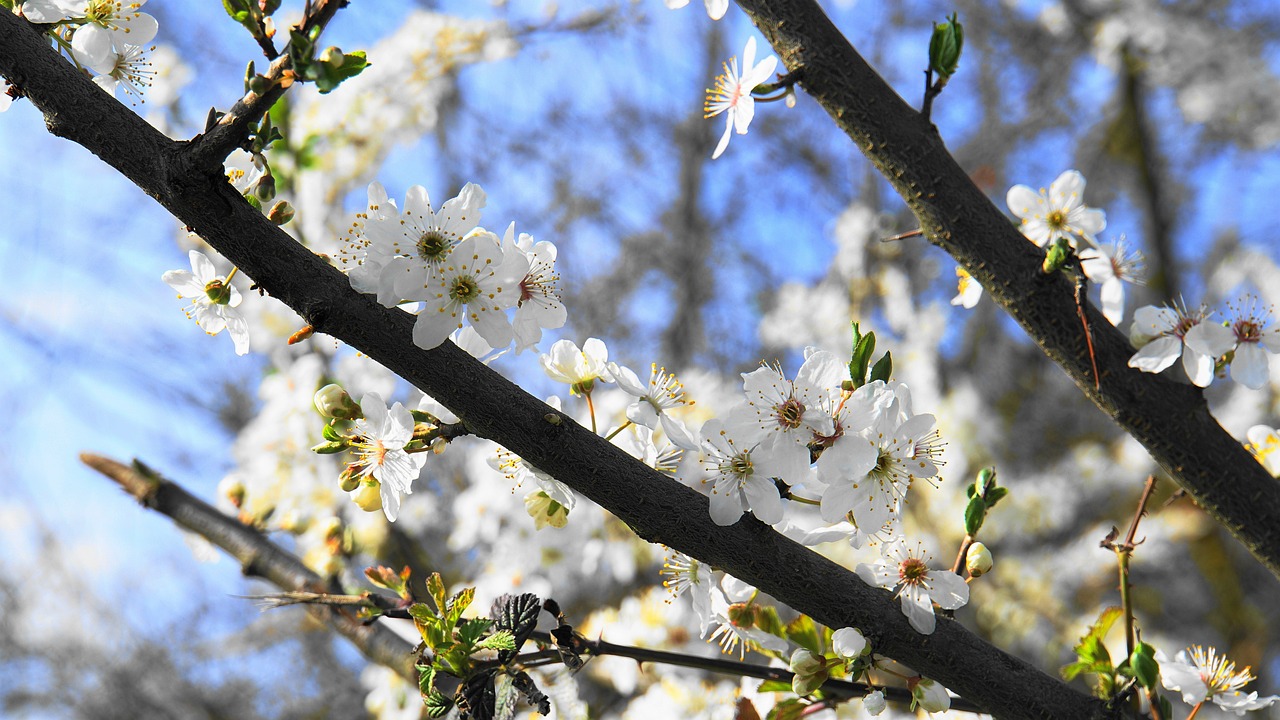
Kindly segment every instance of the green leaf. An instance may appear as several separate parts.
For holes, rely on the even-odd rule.
[[[1138,643],[1129,659],[1129,664],[1132,674],[1138,681],[1141,686],[1147,689],[1155,689],[1159,679],[1159,664],[1154,658],[1154,648],[1146,643]]]
[[[447,610],[446,592],[441,575],[437,572],[433,572],[427,581],[426,585],[429,596],[434,602],[438,616],[445,617]]]
[[[465,621],[458,627],[457,635],[459,642],[469,647],[474,647],[491,625],[491,621],[486,618],[473,618]]]
[[[892,358],[890,352],[886,352],[875,365],[872,367],[869,380],[873,382],[877,380],[884,382],[888,382],[892,374]]]
[[[988,490],[986,494],[985,501],[988,508],[993,508],[998,501],[1006,496],[1009,492],[1008,488],[1002,487],[995,487]]]
[[[424,624],[434,624],[438,622],[438,616],[424,603],[414,603],[407,609],[412,618]]]
[[[434,718],[440,718],[447,714],[455,702],[438,691],[432,690],[424,699],[424,705],[426,706],[429,717]]]
[[[766,716],[768,720],[799,720],[803,715],[808,705],[795,698],[791,698],[783,701],[775,705]]]
[[[866,383],[867,370],[870,364],[870,359],[875,349],[875,338],[874,333],[870,332],[860,338],[854,348],[850,364],[851,377],[855,386],[860,387]]]
[[[446,622],[447,626],[451,627],[457,624],[462,614],[472,602],[474,597],[475,592],[475,588],[464,588],[456,594],[448,601],[446,617]]]
[[[420,692],[424,697],[428,695],[433,691],[436,672],[435,666],[418,664],[414,666],[419,672],[419,686]]]
[[[338,441],[342,439],[341,434],[330,424],[327,423],[322,426],[322,435],[326,440],[333,441]]]
[[[508,630],[499,630],[478,643],[475,647],[497,650],[515,650],[515,638],[513,633]]]
[[[494,625],[497,630],[507,630],[512,633],[514,640],[514,649],[499,651],[499,662],[504,663],[510,660],[519,650],[535,629],[541,609],[541,602],[537,596],[530,593],[525,593],[518,596],[504,595],[496,599],[490,611],[490,616],[494,621]]]
[[[753,604],[754,611],[753,615],[756,628],[768,633],[782,638],[786,638],[786,629],[781,620],[776,609],[770,605]]]
[[[228,14],[232,18],[239,22],[238,14],[247,13],[249,9],[248,0],[223,0],[224,9]]]
[[[788,640],[812,652],[816,655],[822,655],[820,635],[814,622],[808,615],[800,615],[786,626],[785,632]]]
[[[965,510],[965,530],[968,535],[975,536],[983,524],[987,507],[985,502],[982,497],[976,495],[970,498]]]
[[[1097,620],[1074,647],[1078,661],[1063,667],[1060,671],[1065,680],[1070,680],[1084,672],[1098,674],[1101,682],[1109,682],[1115,670],[1108,651],[1103,643],[1103,639],[1123,613],[1122,608],[1113,606],[1104,609]]]
[[[792,688],[789,681],[777,679],[771,679],[762,681],[758,688],[758,692],[790,692]]]

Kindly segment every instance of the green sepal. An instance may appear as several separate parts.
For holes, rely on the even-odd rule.
[[[342,436],[333,425],[327,423],[322,426],[322,435],[327,441],[336,442],[342,440]]]
[[[869,381],[873,382],[878,380],[887,383],[891,377],[892,373],[892,360],[890,352],[886,352],[875,364],[871,370]]]
[[[968,535],[975,536],[983,524],[985,517],[987,506],[983,498],[976,495],[970,498],[965,510],[965,530]]]
[[[347,443],[340,441],[328,441],[316,445],[311,448],[312,452],[319,454],[333,454],[341,452],[347,449]]]
[[[866,384],[867,371],[870,364],[870,360],[875,347],[875,337],[873,332],[859,337],[854,346],[849,368],[852,381],[856,388]]]
[[[415,423],[422,423],[439,426],[441,423],[438,418],[431,413],[419,410],[410,410],[410,413]]]

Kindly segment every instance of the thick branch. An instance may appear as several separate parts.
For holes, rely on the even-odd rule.
[[[146,507],[169,517],[179,526],[206,539],[226,552],[240,563],[246,575],[259,577],[287,591],[334,592],[323,579],[303,565],[299,559],[275,545],[266,535],[237,521],[192,495],[181,487],[137,464],[131,467],[93,453],[81,453],[82,462],[111,479]],[[370,660],[391,668],[411,683],[417,683],[417,674],[413,667],[413,647],[386,627],[376,624],[366,625],[351,614],[331,607],[308,604],[308,612],[348,639]]]
[[[15,16],[0,13],[0,72],[22,88],[44,114],[52,132],[85,146],[144,190],[274,296],[289,305],[318,330],[345,341],[426,392],[457,414],[476,435],[494,440],[609,510],[646,540],[664,544],[727,571],[830,627],[858,626],[877,650],[936,680],[997,716],[1083,719],[1121,716],[1121,712],[1077,691],[973,635],[954,620],[941,619],[932,636],[914,632],[889,592],[869,587],[848,570],[783,537],[749,516],[731,527],[718,527],[711,522],[706,497],[642,464],[563,415],[556,423],[547,420],[553,410],[450,343],[428,352],[412,345],[412,317],[400,310],[383,308],[372,297],[356,293],[343,275],[303,247],[246,203],[219,172],[196,172],[176,151],[177,145],[100,90],[49,49],[35,31]]]
[[[1280,578],[1280,486],[1253,457],[1212,418],[1200,389],[1127,367],[1134,352],[1127,339],[1090,305],[1087,310],[1101,382],[1097,389],[1084,334],[1078,321],[1072,284],[1058,274],[1048,278],[1039,271],[1044,252],[1026,240],[953,160],[933,125],[905,103],[849,44],[813,0],[738,0],[790,70],[806,69],[801,85],[822,105],[907,202],[930,241],[949,252],[1068,374],[1086,396],[1143,445],[1172,478],[1276,576]]]

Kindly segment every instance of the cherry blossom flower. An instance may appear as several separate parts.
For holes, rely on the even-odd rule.
[[[759,647],[776,652],[786,652],[788,648],[787,641],[777,636],[754,627],[749,627],[737,624],[732,618],[734,607],[741,608],[742,605],[731,606],[719,593],[712,595],[713,622],[716,626],[708,640],[719,644],[723,653],[730,654],[736,649],[741,659],[748,648]]]
[[[26,0],[21,7],[24,17],[35,23],[56,23],[70,19],[81,19],[86,23],[76,28],[72,42],[72,48],[78,62],[89,67],[102,66],[114,49],[121,49],[128,45],[144,45],[154,38],[158,29],[155,18],[138,10],[147,0]]]
[[[425,349],[432,349],[444,342],[455,329],[462,327],[464,317],[491,347],[504,347],[511,343],[513,332],[505,310],[516,303],[519,279],[528,271],[528,259],[520,253],[503,254],[496,235],[480,230],[462,241],[427,281],[426,293],[413,330],[414,343]]]
[[[932,414],[911,415],[905,386],[891,386],[877,380],[858,389],[854,396],[862,396],[862,402],[874,407],[887,408],[875,414],[873,422],[863,439],[871,444],[872,454],[870,458],[855,440],[843,446],[838,443],[827,451],[847,446],[847,451],[836,454],[834,462],[826,463],[819,457],[818,480],[827,484],[821,499],[820,511],[824,520],[835,523],[847,517],[863,532],[873,532],[890,522],[899,509],[901,501],[915,480],[934,478],[939,470],[933,459],[939,449]],[[855,474],[862,467],[868,467],[862,474]]]
[[[183,309],[188,318],[194,319],[200,328],[210,335],[218,335],[224,328],[232,338],[237,356],[248,353],[250,340],[248,323],[237,309],[242,299],[238,290],[223,277],[216,274],[212,261],[198,250],[190,250],[189,255],[192,271],[174,270],[164,273],[162,280],[177,292],[179,298],[192,299],[192,304]]]
[[[1206,387],[1213,381],[1216,358],[1231,348],[1232,334],[1220,325],[1204,322],[1212,312],[1203,306],[1192,310],[1183,305],[1168,307],[1145,306],[1136,310],[1130,332],[1131,342],[1141,349],[1127,361],[1129,366],[1146,372],[1160,373],[1181,357],[1187,375],[1196,386]],[[1186,341],[1190,332],[1201,327],[1206,328],[1193,337],[1203,335],[1194,345]]]
[[[1078,171],[1068,170],[1055,179],[1047,192],[1042,188],[1038,193],[1025,185],[1015,185],[1008,191],[1006,201],[1011,211],[1022,220],[1021,230],[1026,237],[1042,247],[1061,237],[1067,239],[1075,248],[1077,238],[1082,238],[1091,245],[1096,244],[1095,236],[1106,227],[1105,214],[1102,210],[1090,208],[1082,203],[1086,181]]]
[[[926,678],[921,678],[917,680],[909,680],[908,685],[912,693],[912,708],[918,706],[930,713],[943,712],[950,708],[950,697],[946,689],[936,681]]]
[[[968,309],[975,307],[983,293],[983,287],[962,267],[957,267],[955,271],[958,279],[957,286],[957,295],[951,299],[950,304]]]
[[[745,511],[749,511],[766,524],[774,525],[783,519],[783,507],[777,485],[773,482],[772,477],[793,477],[808,469],[807,457],[802,468],[787,467],[782,456],[756,452],[756,445],[738,440],[750,432],[739,420],[747,411],[743,407],[730,414],[732,425],[727,426],[718,419],[709,420],[703,428],[703,464],[714,476],[702,482],[711,482],[710,514],[714,523],[724,526],[736,523]]]
[[[436,295],[438,276],[448,263],[453,252],[472,231],[476,230],[487,197],[479,185],[467,183],[457,196],[448,200],[436,212],[425,188],[416,184],[408,189],[402,211],[376,197],[374,185],[370,185],[370,209],[376,202],[380,216],[370,215],[350,254],[356,258],[361,270],[352,272],[353,287],[362,292],[371,292],[368,288],[375,287],[379,302],[388,308],[404,301],[430,300]],[[509,344],[510,338],[506,342],[492,343],[496,346]],[[514,295],[514,288],[506,291]]]
[[[754,115],[754,100],[751,95],[752,90],[771,76],[777,64],[777,58],[772,55],[755,64],[756,40],[752,36],[746,43],[743,55],[743,74],[739,73],[737,59],[733,58],[723,65],[724,73],[716,77],[714,88],[709,89],[704,106],[704,117],[709,118],[723,113],[727,114],[725,130],[711,158],[717,159],[726,149],[732,130],[745,135]]]
[[[809,354],[794,380],[787,380],[778,366],[765,365],[750,373],[742,374],[748,408],[745,412],[747,432],[741,439],[746,442],[759,443],[759,455],[776,456],[776,461],[781,467],[802,468],[798,473],[780,476],[791,485],[799,484],[807,473],[810,455],[807,444],[816,437],[822,438],[834,436],[834,421],[823,404],[830,399],[830,389],[836,387],[847,374],[845,366],[830,352],[814,351]]]
[[[1280,327],[1271,323],[1272,307],[1261,308],[1256,298],[1249,296],[1235,312],[1235,317],[1229,329],[1233,337],[1234,355],[1230,363],[1232,379],[1256,391],[1266,385],[1270,378],[1268,353],[1280,353]],[[1189,336],[1187,342],[1202,352],[1212,352],[1217,346],[1205,341],[1205,337],[1198,333]]]
[[[902,610],[914,629],[923,634],[932,634],[936,621],[933,608],[934,603],[947,610],[954,610],[967,603],[969,596],[968,586],[961,577],[947,570],[930,570],[927,565],[928,556],[918,546],[914,553],[908,549],[904,540],[900,537],[885,545],[885,555],[874,564],[860,563],[855,572],[867,583],[878,587],[890,589],[897,587]]]
[[[725,14],[728,7],[728,0],[704,0],[705,6],[709,17],[713,20],[720,20]],[[670,9],[676,9],[685,7],[689,2],[689,0],[664,0],[666,7]]]
[[[683,594],[688,593],[701,624],[700,634],[705,634],[714,617],[712,609],[712,597],[717,591],[711,568],[700,561],[677,551],[670,551],[664,562],[660,574],[668,578],[663,581],[663,586],[669,590],[673,599]]]
[[[1248,442],[1245,446],[1273,476],[1280,476],[1280,444],[1280,436],[1274,428],[1264,425],[1256,425],[1248,429],[1246,435]]]
[[[1116,243],[1102,245],[1096,248],[1086,248],[1079,253],[1082,270],[1091,281],[1100,285],[1100,293],[1103,315],[1114,325],[1119,325],[1124,316],[1124,283],[1141,284],[1142,254],[1135,251],[1131,252],[1125,239],[1122,235]]]
[[[539,359],[544,370],[552,380],[570,385],[572,392],[588,391],[596,379],[611,380],[607,367],[608,359],[608,351],[604,343],[596,338],[589,338],[580,349],[571,340],[563,339],[553,344],[548,354],[541,355]]]
[[[395,403],[389,409],[378,393],[370,392],[363,396],[360,404],[364,417],[354,421],[357,439],[351,444],[357,458],[348,467],[354,476],[375,479],[378,483],[382,509],[388,521],[395,522],[401,503],[400,496],[412,493],[412,483],[418,476],[426,461],[426,453],[410,454],[403,449],[412,438],[415,424],[411,414],[401,403]]]
[[[672,443],[685,450],[698,450],[700,440],[678,419],[671,416],[668,411],[692,403],[686,396],[683,386],[674,376],[655,364],[651,364],[651,376],[647,386],[641,383],[635,373],[624,366],[608,363],[608,372],[621,389],[637,399],[628,406],[626,412],[628,419],[635,423],[655,430],[661,426]]]
[[[529,259],[529,270],[519,283],[519,293],[513,325],[517,353],[534,346],[541,340],[543,330],[561,328],[565,323],[568,316],[561,300],[557,284],[560,276],[553,270],[558,251],[554,245],[547,241],[534,242],[532,237],[525,233],[515,234],[515,223],[511,222],[503,238],[504,253],[520,252]]]
[[[1239,689],[1255,679],[1248,667],[1237,672],[1234,662],[1217,653],[1216,649],[1194,646],[1180,651],[1171,661],[1158,650],[1155,656],[1161,670],[1161,681],[1166,689],[1181,693],[1185,703],[1198,706],[1205,701],[1211,701],[1222,709],[1241,717],[1245,712],[1269,707],[1280,700],[1280,696],[1258,697],[1257,692],[1243,693]]]
[[[133,45],[128,45],[109,53],[103,64],[93,68],[99,74],[93,78],[94,83],[114,96],[117,89],[123,89],[126,96],[141,103],[142,92],[149,87],[155,74],[150,61],[144,54],[149,48]]]
[[[533,479],[543,492],[570,511],[576,506],[576,494],[568,486],[509,451],[500,448],[496,455],[487,461],[490,466],[502,473],[518,487],[529,479]]]

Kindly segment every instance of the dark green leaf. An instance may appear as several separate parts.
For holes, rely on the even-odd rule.
[[[968,535],[973,536],[977,534],[984,521],[987,507],[982,497],[976,495],[970,498],[965,510],[965,530]]]
[[[495,708],[495,682],[496,669],[490,669],[473,674],[458,687],[455,697],[455,701],[462,717],[478,720],[493,720]]]
[[[496,599],[490,611],[490,616],[494,621],[494,627],[498,630],[509,630],[514,637],[514,650],[499,651],[498,662],[505,663],[516,654],[535,629],[541,609],[541,602],[535,594],[525,593],[518,596],[504,595]]]
[[[1002,487],[995,487],[988,490],[986,494],[986,504],[988,508],[994,507],[996,503],[1007,495],[1009,491],[1008,488]]]
[[[888,382],[892,375],[892,358],[890,352],[886,352],[875,364],[872,368],[869,379],[873,382],[877,380],[884,382]]]
[[[432,690],[424,699],[424,705],[426,706],[429,717],[434,718],[440,718],[447,714],[454,704],[454,701],[438,691]]]
[[[529,704],[537,709],[541,715],[550,715],[551,709],[549,698],[537,687],[533,679],[525,671],[521,670],[512,677],[513,686],[521,693]]]
[[[791,692],[791,685],[790,681],[777,679],[763,680],[758,688],[758,692]]]

